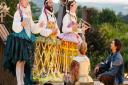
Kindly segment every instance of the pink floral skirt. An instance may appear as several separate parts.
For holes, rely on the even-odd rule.
[[[63,40],[66,41],[77,43],[77,44],[81,44],[82,42],[82,38],[76,33],[63,33],[58,36],[58,37]]]

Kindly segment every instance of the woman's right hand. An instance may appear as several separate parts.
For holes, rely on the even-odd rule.
[[[21,23],[22,27],[26,27],[27,26],[27,22],[26,21],[22,21]]]
[[[75,23],[74,24],[72,27],[73,32],[77,32],[77,29],[78,25],[79,24]]]

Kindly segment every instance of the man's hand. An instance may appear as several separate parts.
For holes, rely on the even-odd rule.
[[[94,74],[96,74],[99,70],[99,66],[96,66],[94,70]]]

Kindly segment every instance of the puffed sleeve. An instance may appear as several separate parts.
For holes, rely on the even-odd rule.
[[[72,27],[68,25],[71,24],[70,18],[68,14],[66,14],[63,19],[63,23],[62,30],[63,33],[67,33],[72,32]]]
[[[40,35],[47,37],[51,34],[52,34],[52,30],[47,28],[47,20],[46,15],[42,12],[41,16],[39,18],[39,23],[43,23],[42,22],[44,23],[43,27],[41,27]]]
[[[23,27],[21,25],[21,18],[18,10],[17,10],[14,15],[13,23],[12,28],[13,31],[17,33],[21,32],[23,29]]]

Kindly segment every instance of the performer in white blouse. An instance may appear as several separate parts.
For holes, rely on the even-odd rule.
[[[59,43],[59,39],[57,39],[57,37],[60,33],[59,28],[58,29],[56,18],[53,11],[53,1],[51,0],[44,0],[44,7],[43,7],[41,15],[40,15],[38,23],[39,23],[41,29],[40,34],[40,35],[35,42],[36,46],[35,47],[36,50],[34,54],[35,56],[35,60],[34,64],[35,70],[34,68],[33,72],[35,76],[38,75],[43,76],[41,75],[46,76],[43,74],[47,72],[47,74],[45,75],[49,76],[49,74],[53,74],[54,73],[53,64],[56,64],[55,61],[52,60],[57,58],[55,57],[59,57],[57,55],[56,49],[58,48],[56,48]],[[39,54],[43,54],[41,55],[42,57],[42,59],[39,55],[38,57]],[[42,68],[38,67],[41,66],[42,66]],[[50,65],[46,65],[46,63],[48,64]],[[40,63],[37,62],[41,61],[40,62]]]
[[[32,33],[36,34],[40,32],[41,29],[40,28],[41,25],[39,23],[35,24],[32,18],[32,16],[31,9],[29,4],[25,4],[28,5],[26,7],[22,5],[22,2],[24,2],[28,3],[28,0],[20,0],[20,2],[17,6],[17,10],[14,15],[14,17],[12,29],[14,32],[19,33],[24,29],[25,29],[25,31],[30,38],[31,34]]]
[[[42,9],[42,13],[39,18],[39,23],[42,24],[41,29],[40,35],[47,37],[51,35],[55,35],[56,36],[60,34],[59,27],[58,29],[56,18],[53,11],[53,1],[51,0],[44,0],[44,8]]]
[[[63,23],[62,30],[63,34],[61,34],[60,33],[59,38],[66,41],[74,42],[78,44],[80,44],[82,41],[81,37],[77,34],[80,33],[83,31],[83,30],[79,28],[78,29],[77,18],[76,14],[77,6],[76,1],[74,0],[70,1],[69,0],[67,7],[67,11],[65,12],[67,12],[63,19]]]
[[[77,61],[79,64],[79,77],[78,81],[81,83],[88,83],[93,82],[92,78],[89,76],[90,68],[90,61],[88,57],[86,55],[87,48],[87,44],[86,43],[82,43],[79,48],[79,55],[75,57],[74,58],[73,60]]]
[[[34,23],[32,19],[32,15],[30,6],[28,0],[19,0],[19,4],[17,5],[17,9],[14,15],[13,23],[12,27],[13,33],[11,33],[8,37],[6,44],[5,52],[4,59],[5,57],[4,62],[4,67],[10,71],[15,75],[16,75],[17,81],[17,85],[24,85],[24,71],[26,72],[26,69],[28,73],[27,74],[25,73],[25,82],[28,78],[27,85],[29,84],[31,85],[30,80],[29,81],[30,77],[30,76],[27,75],[31,74],[30,71],[28,72],[28,69],[32,69],[31,68],[29,65],[27,69],[26,68],[24,69],[26,63],[29,64],[30,64],[31,60],[33,56],[33,43],[35,40],[35,36],[31,33],[39,33],[40,31],[40,26],[42,25],[36,24]],[[17,71],[14,71],[15,70]]]

